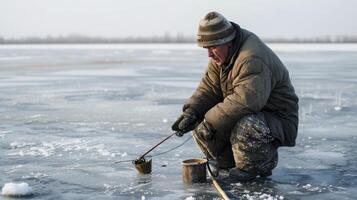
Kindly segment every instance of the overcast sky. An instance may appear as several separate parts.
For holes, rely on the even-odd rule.
[[[55,36],[73,34],[80,34],[90,36],[115,37],[138,36],[159,36],[167,32],[174,36],[179,32],[187,36],[192,36],[196,34],[198,21],[209,11],[217,11],[224,15],[229,20],[233,21],[265,38],[280,37],[291,38],[298,37],[302,38],[307,37],[347,35],[357,35],[357,0],[214,0],[104,0],[0,0],[0,37],[11,38],[30,36],[39,36],[44,37],[48,35]]]

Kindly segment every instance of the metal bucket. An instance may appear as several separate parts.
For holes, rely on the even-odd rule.
[[[146,174],[150,174],[152,170],[152,159],[153,158],[149,157],[144,158],[146,157],[143,158],[139,160],[134,160],[133,163],[136,169],[139,173]]]
[[[207,160],[205,159],[196,158],[192,159],[184,160],[182,163],[182,168],[183,182],[188,183],[205,183],[207,180],[207,173],[206,168]]]

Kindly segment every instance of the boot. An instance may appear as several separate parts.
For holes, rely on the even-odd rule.
[[[241,170],[236,167],[234,168],[232,168],[229,172],[229,177],[230,177],[235,180],[240,181],[247,181],[255,179],[257,175],[256,174]]]
[[[260,177],[264,178],[268,177],[272,175],[272,171],[269,171],[262,174],[259,174]]]

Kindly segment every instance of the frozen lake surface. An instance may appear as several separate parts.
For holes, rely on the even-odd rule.
[[[210,184],[188,186],[183,184],[181,174],[181,160],[203,156],[192,140],[174,151],[153,158],[153,171],[151,175],[138,175],[130,163],[115,164],[115,161],[132,159],[169,134],[171,124],[181,112],[182,105],[195,89],[207,64],[206,51],[190,44],[155,45],[20,45],[0,46],[0,188],[7,183],[28,183],[34,193],[28,199],[211,199],[220,198]],[[300,125],[296,148],[279,148],[279,164],[270,179],[248,183],[231,183],[232,192],[246,199],[356,199],[357,193],[357,44],[271,44],[288,68],[300,101]],[[157,154],[180,144],[189,137],[189,133],[182,138],[171,138],[151,154]],[[11,199],[1,195],[0,199]]]

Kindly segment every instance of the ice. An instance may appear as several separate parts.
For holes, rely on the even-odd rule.
[[[250,191],[243,191],[244,194],[241,195],[242,199],[255,200],[282,200],[286,197],[279,195],[274,195],[266,193],[260,192],[255,192],[251,193]]]
[[[27,184],[29,183],[7,183],[3,186],[2,191],[2,195],[7,196],[16,196],[14,197],[21,196],[27,196],[32,195],[32,188]]]
[[[337,51],[337,52],[341,51],[346,52],[356,52],[357,50],[357,45],[353,43],[345,44],[337,44],[339,43],[333,44],[312,44],[307,44],[301,43],[289,44],[277,43],[272,43],[267,45],[276,51],[293,52],[311,52],[309,51],[318,52],[333,52]]]
[[[22,149],[18,151],[19,152],[8,154],[11,155],[18,155],[23,156],[27,155],[34,156],[41,156],[46,157],[51,156],[54,152],[55,148],[53,144],[49,143],[43,142],[40,144],[39,145],[34,143],[23,143],[13,142],[9,145],[14,149]]]
[[[320,188],[318,187],[314,187],[310,184],[307,184],[301,187],[305,189],[305,190],[313,192],[320,191]]]
[[[99,70],[90,70],[86,69],[88,70],[72,70],[64,72],[57,72],[53,73],[53,75],[68,76],[125,76],[123,77],[130,76],[144,76],[140,74],[133,69],[109,69],[103,70],[105,69]]]
[[[35,156],[48,157],[58,155],[63,155],[63,153],[71,154],[75,152],[85,153],[85,154],[89,153],[93,156],[112,157],[116,157],[117,155],[121,157],[125,157],[128,155],[127,152],[113,152],[106,147],[102,144],[93,144],[93,142],[79,139],[74,139],[66,140],[62,139],[61,141],[49,141],[47,142],[43,141],[39,143],[32,143],[20,142],[16,141],[11,143],[10,146],[14,151],[8,155],[31,156]]]
[[[273,196],[269,194],[263,194],[259,196],[259,199],[270,200],[280,200],[285,198],[282,196]]]
[[[0,63],[2,61],[6,61],[11,60],[9,61],[14,60],[19,60],[30,59],[33,57],[27,56],[14,56],[10,57],[0,57]]]
[[[1,75],[0,80],[0,168],[0,182],[28,182],[34,188],[41,188],[39,199],[142,199],[219,199],[219,195],[210,184],[187,186],[182,183],[181,160],[204,157],[193,140],[170,152],[153,158],[152,175],[141,175],[136,172],[131,162],[115,163],[120,160],[132,160],[172,133],[171,126],[182,111],[182,106],[197,86],[207,64],[206,51],[193,44],[157,44],[117,45],[0,45],[1,57],[26,57],[30,59],[0,60]],[[357,44],[267,44],[276,51],[289,70],[292,82],[299,97],[299,131],[295,148],[279,147],[279,162],[271,177],[247,183],[227,183],[228,191],[248,199],[353,199],[357,194],[357,178],[356,174],[357,158],[356,146],[357,140]],[[152,156],[182,144],[192,133],[188,133],[183,137],[172,137],[153,151]]]
[[[154,55],[158,55],[158,56],[162,55],[165,56],[171,54],[171,51],[169,50],[156,50],[152,51],[153,56]]]
[[[243,184],[239,182],[237,183],[233,183],[231,184],[237,187],[241,187]]]
[[[343,110],[342,109],[342,106],[336,106],[335,105],[334,110],[339,111]]]

